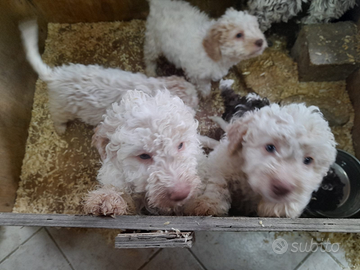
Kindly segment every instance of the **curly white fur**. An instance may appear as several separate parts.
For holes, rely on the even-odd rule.
[[[261,54],[267,46],[266,40],[263,34],[260,30],[256,17],[241,11],[237,11],[230,7],[224,15],[217,20],[212,20],[208,16],[186,2],[182,1],[158,0],[149,0],[150,8],[150,13],[147,19],[144,50],[144,55],[146,66],[146,72],[148,76],[156,76],[156,60],[159,55],[163,55],[178,68],[182,68],[190,81],[197,85],[198,90],[205,96],[210,95],[211,85],[211,80],[215,81],[219,80],[228,73],[229,68],[242,60],[257,56]]]
[[[98,175],[99,182],[105,187],[112,186],[129,194],[139,195],[147,208],[154,213],[174,213],[183,206],[185,202],[195,194],[200,184],[200,179],[197,172],[198,160],[205,157],[199,143],[197,136],[198,123],[194,118],[194,111],[183,103],[181,99],[171,96],[168,91],[159,91],[155,96],[150,96],[140,91],[128,91],[119,104],[114,103],[112,109],[108,110],[103,122],[98,126],[93,137],[93,143],[99,151],[103,159],[103,163]],[[91,205],[88,209],[92,209]]]
[[[302,3],[308,1],[298,0],[266,0],[268,1],[260,0],[249,0],[248,3],[249,13],[257,17],[259,22],[260,27],[263,32],[270,28],[272,23],[287,22],[291,18],[297,15],[302,9]]]
[[[301,21],[306,24],[326,23],[332,20],[340,18],[346,11],[354,7],[356,3],[356,0],[312,0],[308,13],[310,14]]]
[[[49,107],[56,130],[59,134],[65,133],[67,121],[77,118],[91,125],[97,125],[102,119],[102,117],[114,102],[119,102],[127,91],[137,89],[149,94],[155,94],[158,89],[168,89],[172,94],[177,95],[181,98],[191,107],[196,107],[198,103],[197,94],[194,86],[182,78],[175,76],[159,78],[149,78],[142,74],[127,72],[119,69],[107,68],[96,65],[92,65],[70,64],[52,68],[46,65],[42,60],[38,50],[37,37],[38,33],[36,21],[29,21],[20,25],[23,41],[28,59],[34,69],[39,75],[41,79],[47,83],[49,91]]]
[[[317,189],[330,166],[335,161],[336,151],[334,137],[327,123],[323,118],[318,108],[314,106],[307,107],[303,104],[293,104],[281,107],[275,103],[256,111],[246,113],[243,117],[234,119],[227,127],[227,135],[209,156],[208,167],[209,182],[205,192],[198,200],[198,205],[213,213],[226,214],[231,204],[235,208],[240,209],[245,216],[255,211],[259,216],[298,217],[309,202],[312,192]],[[268,144],[274,146],[274,152],[267,151]],[[311,158],[309,164],[305,164],[307,157]]]
[[[265,0],[249,0],[248,3],[249,13],[257,17],[262,31],[265,31],[270,28],[272,23],[285,22],[298,14],[302,9],[303,3],[311,2],[308,12],[309,15],[303,18],[302,22],[306,24],[326,23],[334,19],[338,19],[348,10],[354,7],[356,3],[356,0]]]

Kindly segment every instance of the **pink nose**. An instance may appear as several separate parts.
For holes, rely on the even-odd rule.
[[[273,180],[271,188],[272,192],[277,196],[278,196],[282,197],[287,195],[293,190],[293,186],[291,184],[277,180]]]
[[[189,194],[191,189],[189,185],[178,185],[174,187],[170,194],[170,199],[177,202],[181,201],[187,198]]]

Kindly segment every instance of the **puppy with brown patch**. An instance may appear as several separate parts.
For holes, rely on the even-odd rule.
[[[226,135],[209,155],[208,160],[207,185],[204,193],[196,199],[192,206],[196,215],[226,215],[230,207],[243,215],[256,214],[263,217],[285,217],[294,218],[300,216],[306,206],[310,201],[313,191],[318,189],[331,164],[335,161],[336,153],[336,142],[327,122],[323,117],[318,107],[312,106],[307,107],[303,104],[293,104],[282,106],[272,104],[255,111],[248,111],[241,118],[234,117],[228,126],[225,122]]]
[[[260,55],[268,45],[263,34],[260,30],[256,17],[248,14],[242,11],[237,11],[230,7],[223,16],[216,20],[210,19],[208,16],[186,2],[180,1],[156,0],[149,0],[150,8],[150,13],[147,19],[144,53],[147,76],[156,76],[156,61],[159,56],[163,55],[178,68],[182,68],[186,76],[191,82],[195,84],[203,96],[209,96],[211,89],[211,81],[217,81],[227,74],[229,69],[234,65],[243,60]]]

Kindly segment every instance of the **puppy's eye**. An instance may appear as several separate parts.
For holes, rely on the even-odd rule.
[[[142,154],[138,156],[140,158],[144,160],[151,159],[151,156],[148,154]]]
[[[183,143],[180,143],[178,146],[178,148],[179,150],[183,148]]]
[[[240,38],[244,35],[242,33],[238,33],[236,36],[236,38]]]
[[[307,158],[304,158],[303,163],[306,165],[308,165],[312,163],[313,162],[313,158],[309,157],[305,157]]]
[[[276,147],[274,145],[270,144],[267,144],[269,145],[265,145],[267,146],[265,147],[268,152],[272,153],[276,151]]]

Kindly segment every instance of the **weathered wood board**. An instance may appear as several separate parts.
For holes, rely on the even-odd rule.
[[[20,39],[20,34],[18,30],[18,21],[22,20],[29,17],[39,17],[40,41],[40,46],[44,44],[47,24],[41,18],[37,12],[29,2],[25,1],[6,1],[0,1],[0,165],[0,211],[11,212],[14,204],[21,170],[21,166],[25,151],[25,145],[28,134],[27,133],[30,120],[35,87],[35,83],[37,76],[32,70],[25,57],[24,51]]]
[[[74,215],[48,214],[28,214],[0,213],[0,226],[35,226],[58,227],[105,228],[114,229],[147,230],[151,231],[162,230],[170,230],[174,229],[182,231],[221,231],[230,232],[269,231],[298,231],[331,232],[360,232],[360,219],[328,219],[306,218],[291,219],[289,218],[261,218],[239,217],[207,217],[185,216],[131,216],[101,217]]]
[[[191,248],[194,238],[194,232],[184,232],[174,231],[170,232],[166,231],[159,231],[161,232],[137,233],[127,233],[119,234],[115,239],[115,248]]]

